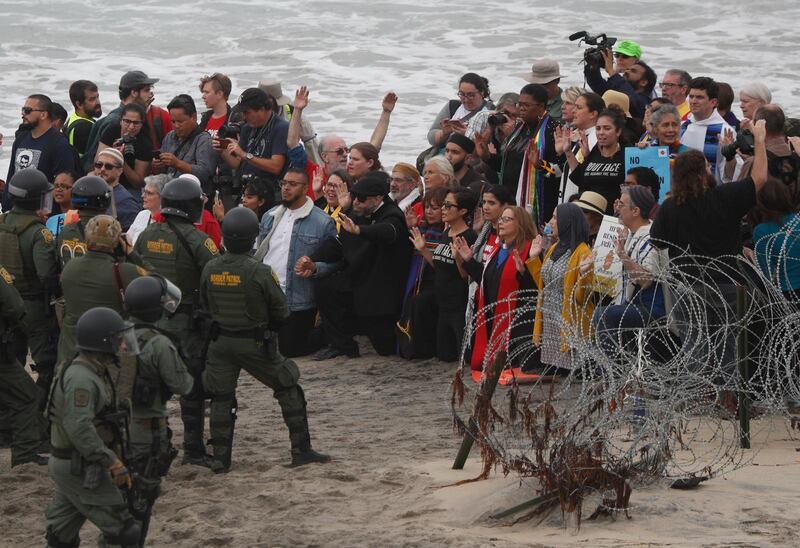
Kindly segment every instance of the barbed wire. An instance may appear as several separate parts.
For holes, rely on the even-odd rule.
[[[554,280],[539,290],[521,290],[473,315],[465,335],[464,354],[453,385],[452,409],[458,431],[474,437],[481,449],[484,479],[496,467],[525,479],[538,479],[537,493],[547,499],[525,517],[532,517],[557,507],[580,518],[583,500],[599,494],[603,511],[627,511],[632,488],[657,483],[682,487],[738,469],[752,462],[758,448],[743,450],[741,445],[781,423],[768,418],[787,416],[787,403],[800,401],[798,354],[800,347],[800,308],[780,289],[790,265],[789,246],[775,239],[762,258],[778,266],[770,277],[740,257],[707,257],[684,255],[679,260],[662,261],[648,279],[665,293],[666,314],[633,303],[617,305],[616,313],[632,313],[647,319],[641,328],[602,324],[605,300],[596,293],[578,303],[580,281],[566,300],[543,298],[549,290],[560,290],[564,280]],[[534,325],[551,321],[550,333],[560,333],[558,368],[547,363],[541,346],[534,343]],[[464,381],[476,335],[481,329],[489,333],[486,351],[479,357],[481,382]],[[504,387],[492,393],[488,387],[502,367]],[[580,320],[585,315],[592,317],[592,329],[587,332]],[[745,412],[754,416],[750,422],[741,420]],[[544,338],[542,345],[555,344]]]

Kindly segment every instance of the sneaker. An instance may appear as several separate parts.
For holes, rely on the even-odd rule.
[[[292,454],[292,467],[297,467],[312,463],[327,463],[331,461],[331,459],[329,455],[317,452],[310,448],[309,450]]]

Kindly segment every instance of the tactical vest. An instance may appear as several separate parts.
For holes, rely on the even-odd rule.
[[[247,287],[250,280],[254,279],[260,267],[260,263],[251,258],[243,264],[232,264],[219,258],[214,260],[207,265],[207,271],[206,288],[208,300],[209,310],[215,320],[224,328],[234,329],[255,327],[254,322],[265,325],[269,322],[263,302],[256,302],[252,294],[248,294]]]
[[[19,236],[34,224],[42,224],[38,217],[32,217],[19,224],[12,224],[8,222],[7,214],[1,214],[0,219],[0,262],[13,277],[15,286],[20,293],[24,295],[33,291],[38,288],[38,279],[35,272],[28,272],[23,259]]]
[[[58,235],[56,254],[59,260],[62,270],[71,259],[87,254],[87,250],[85,234],[85,225],[89,220],[78,219],[78,222],[64,226]]]
[[[169,391],[164,385],[157,371],[148,371],[137,357],[137,367],[135,379],[133,386],[132,399],[134,406],[141,407],[150,407],[155,403],[157,398],[164,404],[170,397]],[[143,354],[145,348],[152,338],[160,333],[155,327],[141,325],[141,327],[137,324],[136,328],[137,332],[137,338],[140,350]]]
[[[136,246],[141,250],[141,256],[151,263],[156,271],[178,286],[182,293],[182,302],[190,305],[193,301],[195,292],[199,287],[199,279],[201,273],[196,264],[191,250],[185,248],[178,237],[166,222],[152,224],[138,237],[143,243]],[[175,223],[176,230],[181,230],[183,225]],[[184,230],[184,235],[191,245],[191,240]],[[193,225],[187,225],[192,231],[196,230]]]

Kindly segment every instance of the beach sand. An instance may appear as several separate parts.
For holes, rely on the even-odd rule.
[[[690,492],[655,486],[633,490],[629,515],[586,521],[598,502],[590,498],[585,504],[581,528],[565,527],[558,509],[541,522],[530,521],[512,525],[491,520],[488,515],[534,497],[536,484],[496,472],[488,480],[454,487],[453,483],[476,476],[480,470],[478,451],[474,450],[464,471],[450,470],[460,439],[454,435],[449,407],[449,385],[455,366],[432,360],[410,362],[376,356],[362,340],[363,357],[316,362],[298,359],[309,408],[309,419],[314,447],[333,456],[331,464],[287,468],[290,459],[288,433],[270,391],[243,372],[238,393],[239,408],[231,472],[217,477],[204,468],[180,465],[180,455],[167,477],[154,512],[147,546],[197,547],[202,546],[263,547],[300,546],[456,546],[461,547],[582,546],[800,546],[798,491],[800,484],[799,444],[784,421],[776,421],[768,439],[757,439],[753,445],[759,449],[751,465],[705,483]],[[10,471],[10,450],[0,450],[0,547],[44,546],[44,510],[53,491],[45,468],[29,464]],[[170,402],[171,422],[178,444],[183,436],[176,402]],[[98,537],[95,527],[88,523],[82,531],[83,546],[92,546]]]

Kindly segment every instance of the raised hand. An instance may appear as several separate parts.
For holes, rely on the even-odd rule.
[[[343,213],[339,213],[339,219],[342,229],[349,233],[356,235],[360,234],[360,228],[353,220]]]
[[[590,150],[588,142],[588,137],[587,133],[583,130],[578,130],[578,135],[580,143],[580,147],[583,157],[584,163],[589,156]]]
[[[733,130],[730,128],[725,128],[722,132],[720,136],[719,141],[720,146],[727,146],[733,143],[735,138],[734,137]]]
[[[423,251],[426,247],[427,243],[425,238],[417,227],[410,228],[410,234],[409,239],[412,243],[417,251]]]
[[[766,121],[762,119],[755,122],[751,130],[754,136],[755,143],[764,143],[766,138],[766,126],[765,128]]]
[[[419,225],[419,218],[416,214],[412,206],[408,206],[404,211],[407,227],[410,229]]]
[[[324,168],[318,165],[314,171],[312,182],[312,190],[315,196],[320,196],[324,185],[323,174]]]
[[[473,257],[473,252],[471,248],[464,238],[459,235],[452,240],[451,244],[452,248],[461,258],[465,262],[470,261]]]
[[[533,239],[529,252],[528,257],[531,258],[541,255],[543,250],[542,241],[542,235],[540,234]]]
[[[337,197],[338,202],[342,210],[348,209],[352,202],[352,198],[345,182],[341,180],[335,183],[335,190]]]
[[[523,273],[525,270],[525,264],[522,259],[517,248],[512,250],[512,255],[516,268],[519,273]]]
[[[309,92],[307,86],[301,86],[296,92],[294,102],[294,109],[302,110],[307,107],[309,102],[308,100],[309,96]]]
[[[382,103],[382,108],[383,112],[391,113],[394,110],[398,97],[394,92],[388,92],[384,97]]]

